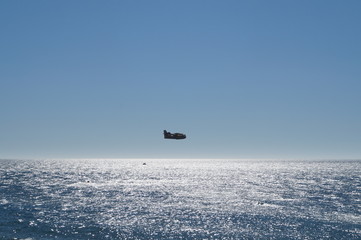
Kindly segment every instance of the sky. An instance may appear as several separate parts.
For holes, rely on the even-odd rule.
[[[145,1],[94,1],[90,0],[68,1],[6,1],[0,1],[0,158],[40,159],[45,158],[176,158],[303,159],[361,159],[361,0],[340,1],[326,0],[314,1],[262,0],[250,1],[171,1],[167,0]],[[186,140],[163,140],[163,129],[187,134]]]

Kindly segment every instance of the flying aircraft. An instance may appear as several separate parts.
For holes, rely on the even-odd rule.
[[[172,133],[168,132],[165,130],[163,132],[164,134],[164,138],[167,139],[177,139],[175,140],[185,139],[186,137],[186,135],[181,133]]]

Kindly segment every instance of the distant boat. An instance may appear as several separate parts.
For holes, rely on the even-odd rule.
[[[166,130],[162,131],[164,132],[164,138],[167,139],[177,139],[175,140],[185,139],[186,137],[186,135],[182,133],[172,133],[166,131]]]

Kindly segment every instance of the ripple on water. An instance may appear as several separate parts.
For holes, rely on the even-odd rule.
[[[76,239],[238,239],[244,238],[289,239],[323,238],[346,239],[358,239],[360,235],[360,207],[361,169],[360,162],[309,162],[255,161],[227,160],[86,160],[2,161],[0,168],[0,238],[26,238],[33,234],[35,239],[47,238]]]

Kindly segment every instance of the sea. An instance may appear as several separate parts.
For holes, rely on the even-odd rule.
[[[0,239],[45,239],[223,239],[361,239],[361,160],[260,160],[232,159],[76,159],[10,160],[2,159],[0,163]]]

